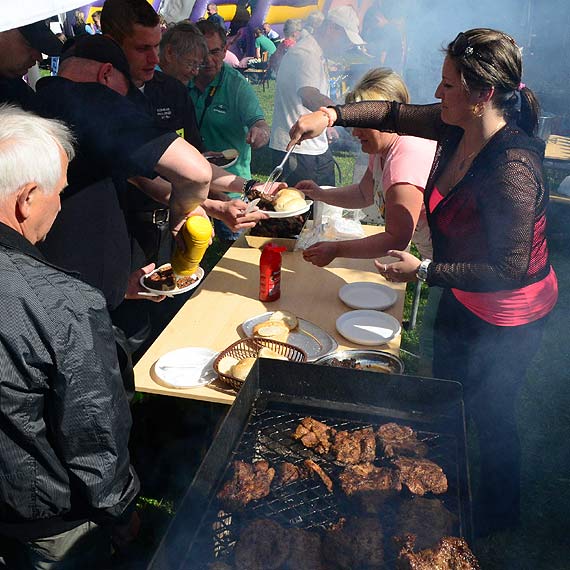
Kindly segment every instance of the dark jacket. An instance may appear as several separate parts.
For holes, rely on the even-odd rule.
[[[86,520],[102,523],[118,518],[134,499],[140,485],[129,461],[128,442],[131,418],[120,374],[112,329],[102,294],[91,286],[45,261],[39,251],[17,232],[0,223],[0,287],[2,291],[2,316],[0,323],[0,534],[28,539],[54,535],[74,527]]]

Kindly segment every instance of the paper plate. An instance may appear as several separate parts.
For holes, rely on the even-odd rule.
[[[312,206],[313,202],[312,200],[306,200],[306,205],[303,207],[296,210],[279,212],[263,210],[262,211],[267,214],[269,218],[282,218],[293,217],[304,213],[308,211],[311,206]]]
[[[345,313],[338,318],[336,322],[337,331],[345,338],[355,343],[368,346],[372,346],[385,344],[400,334],[401,330],[398,320],[392,316],[382,312],[373,310],[356,310]]]
[[[164,295],[168,297],[175,295],[186,293],[195,288],[199,285],[204,276],[204,272],[203,268],[199,267],[196,272],[198,277],[197,281],[185,287],[181,288],[176,287],[175,289],[168,291],[164,291],[152,288],[146,285],[144,281],[144,278],[154,273],[163,267],[162,266],[145,275],[140,278],[140,284],[148,291],[155,294],[160,295]]]
[[[169,352],[162,356],[154,365],[154,372],[159,382],[169,387],[178,388],[191,388],[203,386],[214,380],[217,376],[212,367],[212,365],[217,353],[207,348],[197,347],[186,347]]]
[[[396,301],[398,297],[398,293],[393,289],[388,286],[379,283],[369,282],[357,282],[348,284],[340,288],[339,293],[339,298],[348,306],[355,309],[368,309],[383,310],[392,306]]]
[[[223,158],[222,152],[206,151],[203,155],[210,163],[215,164],[213,161],[214,158]],[[239,153],[234,159],[229,162],[222,165],[216,165],[221,168],[226,169],[234,165],[239,157]],[[234,149],[225,149],[228,150],[236,150]]]

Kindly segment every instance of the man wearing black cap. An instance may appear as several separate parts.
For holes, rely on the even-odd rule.
[[[58,38],[52,33],[44,21],[40,21],[18,28],[0,32],[0,103],[6,102],[18,104],[25,108],[29,108],[32,104],[34,93],[32,89],[22,78],[35,63],[42,61],[42,53],[52,56],[60,55],[62,45]]]

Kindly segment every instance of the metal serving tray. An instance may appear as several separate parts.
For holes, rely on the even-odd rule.
[[[315,455],[290,437],[302,417],[310,415],[332,427],[351,430],[395,421],[413,427],[429,448],[428,458],[439,464],[447,475],[449,488],[446,494],[438,497],[456,518],[455,535],[469,539],[471,534],[471,507],[466,450],[465,425],[461,385],[457,382],[263,359],[259,359],[239,393],[150,564],[149,569],[205,569],[215,560],[231,562],[233,548],[243,526],[253,519],[272,518],[284,526],[311,529],[327,528],[345,514],[342,491],[328,492],[318,480],[302,480],[272,491],[268,497],[252,502],[241,512],[224,512],[215,495],[229,477],[233,460],[251,461],[265,459],[272,464],[285,460],[296,463]],[[340,468],[332,462],[326,463],[317,455],[319,463],[334,479]]]

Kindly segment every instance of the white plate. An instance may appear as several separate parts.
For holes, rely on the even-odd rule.
[[[211,159],[216,157],[220,157],[224,151],[207,151],[202,154],[208,161],[214,164]],[[220,168],[226,169],[234,165],[239,157],[239,153],[233,160],[222,166],[220,165],[216,165]],[[236,150],[234,149],[225,149],[228,150]]]
[[[306,205],[303,207],[296,210],[290,211],[285,211],[281,212],[262,210],[262,211],[267,214],[269,218],[284,218],[296,216],[307,212],[313,203],[313,200],[306,200]]]
[[[355,309],[368,309],[383,310],[392,306],[396,301],[398,297],[398,293],[393,289],[388,286],[379,283],[369,282],[357,282],[348,284],[340,288],[339,293],[339,298],[348,306]]]
[[[392,316],[382,312],[373,310],[355,310],[343,314],[337,319],[336,324],[337,331],[344,337],[349,340],[358,344],[370,346],[385,344],[400,334],[401,330],[398,320]]]
[[[304,350],[307,354],[308,361],[312,361],[333,351],[338,348],[338,344],[334,338],[325,331],[313,323],[309,321],[299,318],[299,327],[290,332],[286,342]],[[267,312],[251,318],[243,322],[241,326],[244,333],[247,337],[252,337],[254,326],[269,319],[273,312]]]
[[[203,386],[214,380],[217,376],[212,367],[212,365],[217,353],[207,348],[197,347],[186,347],[169,352],[158,359],[154,366],[154,372],[160,383],[172,388],[191,388]]]
[[[160,295],[164,295],[168,297],[175,295],[186,293],[191,290],[197,287],[200,283],[204,276],[204,271],[202,267],[198,267],[197,272],[198,280],[191,284],[183,288],[176,288],[172,290],[168,291],[164,291],[151,288],[144,283],[144,278],[154,273],[163,267],[162,266],[145,275],[140,278],[140,284],[148,291],[155,294]]]

